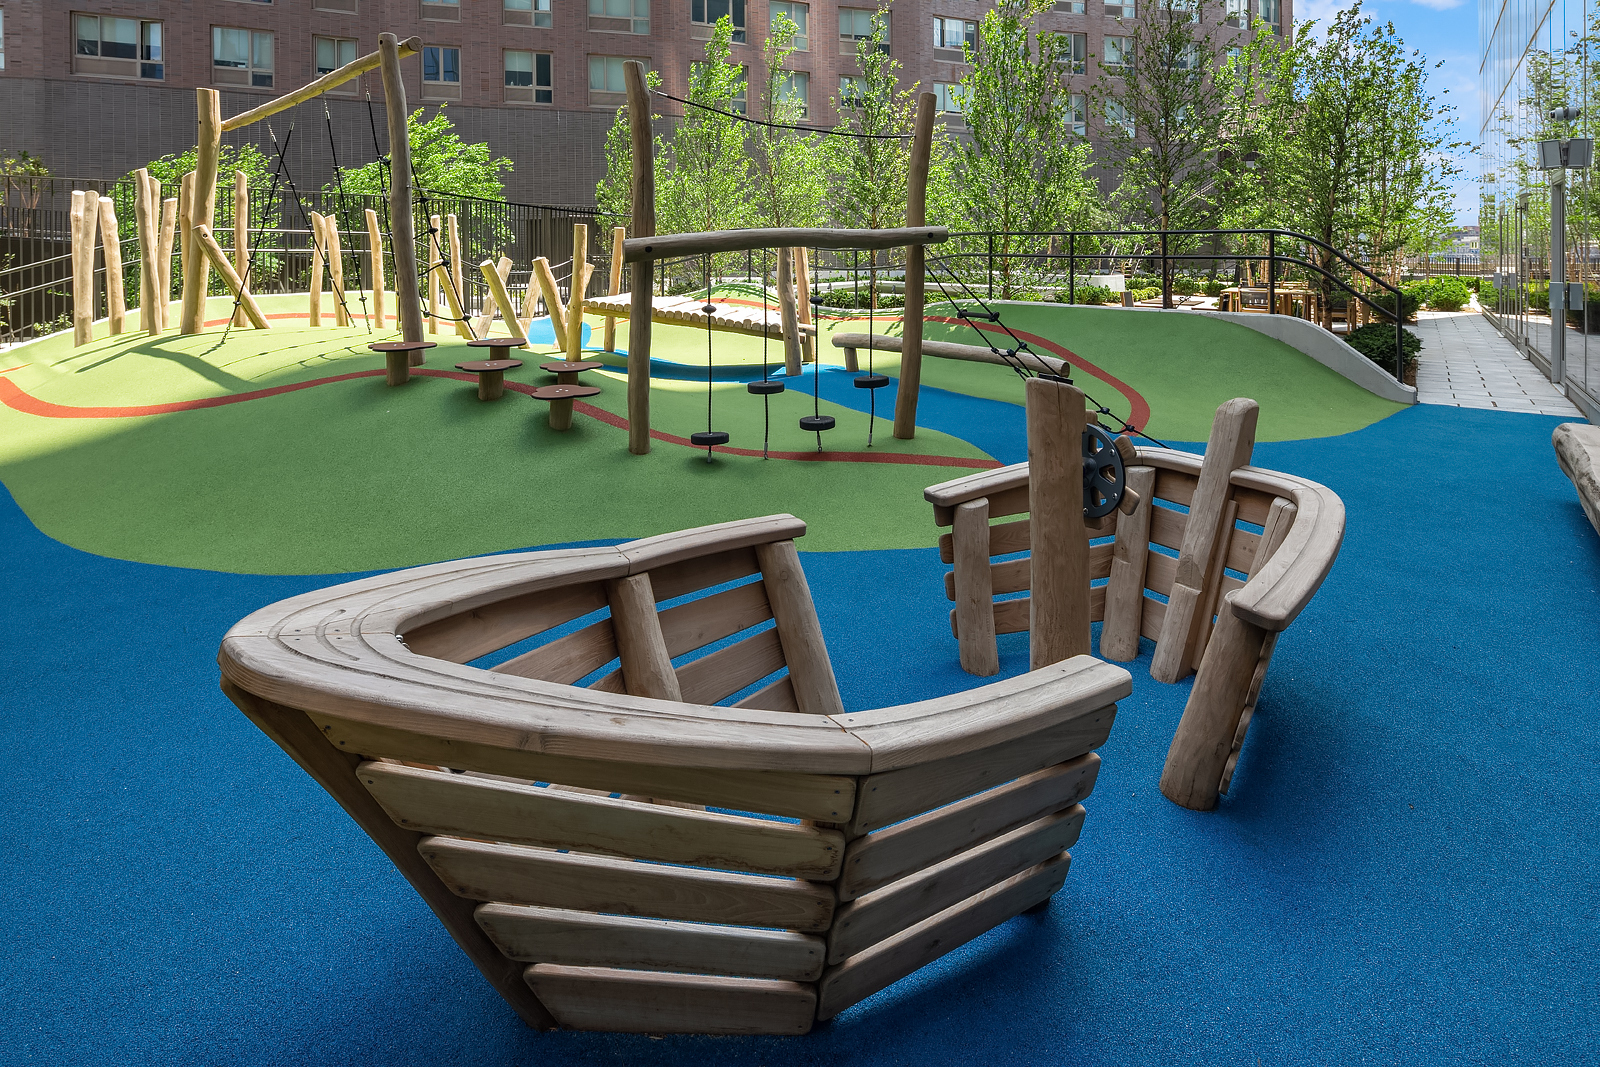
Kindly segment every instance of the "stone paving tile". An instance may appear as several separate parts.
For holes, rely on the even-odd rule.
[[[1456,313],[1421,312],[1413,329],[1425,344],[1417,361],[1418,402],[1489,410],[1494,409],[1582,417],[1581,412],[1475,310]]]

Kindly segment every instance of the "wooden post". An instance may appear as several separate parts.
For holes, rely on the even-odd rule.
[[[379,50],[388,126],[390,164],[389,217],[395,272],[397,318],[403,341],[414,342],[424,339],[418,286],[411,183],[411,159],[407,126],[407,108],[404,84],[399,66],[399,39],[393,34],[379,34]],[[381,251],[374,249],[375,260],[381,263]]]
[[[489,287],[491,303],[485,306],[486,317],[492,318],[494,308],[498,306],[509,335],[526,343],[526,336],[522,330],[505,284],[505,278],[509,271],[511,263],[509,257],[502,257],[499,267],[488,259],[481,262],[480,269]],[[484,337],[489,335],[487,323],[481,332]]]
[[[428,303],[430,314],[428,320],[427,333],[437,334],[439,326],[438,310],[443,300],[442,296],[443,286],[440,274],[443,263],[443,257],[440,241],[441,219],[438,214],[430,216],[429,248],[430,258],[428,275],[429,297]]]
[[[626,227],[618,226],[613,228],[613,244],[610,265],[609,294],[615,296],[620,294],[623,268],[623,242],[626,236]],[[615,352],[616,316],[607,315],[605,319],[603,348],[608,352]]]
[[[102,246],[104,255],[109,333],[118,336],[125,330],[126,307],[120,247],[121,243],[120,230],[115,213],[113,201],[107,197],[99,197],[97,205]]]
[[[956,606],[954,610],[961,667],[968,673],[980,676],[993,676],[999,669],[993,595],[993,581],[990,546],[989,505],[987,497],[959,504],[955,510],[952,538]]]
[[[1076,387],[1055,379],[1031,378],[1025,384],[1029,466],[1029,494],[1031,539],[1030,670],[1090,652],[1088,533],[1083,517],[1082,466],[1082,438],[1086,423],[1084,395]]]
[[[321,315],[321,299],[322,295],[325,258],[325,227],[323,216],[316,212],[310,212],[308,216],[310,223],[310,235],[312,257],[308,290],[308,312],[309,326],[318,327],[322,326]]]
[[[649,574],[637,574],[607,581],[606,590],[626,690],[629,694],[667,700],[682,701],[681,690],[662,631]]]
[[[178,198],[167,198],[162,203],[160,230],[156,275],[157,290],[159,295],[156,312],[159,329],[164,331],[168,328],[170,317],[172,275],[171,264],[175,241],[179,202]],[[159,193],[159,185],[154,188]]]
[[[370,271],[373,295],[372,312],[376,328],[380,331],[387,330],[387,318],[385,306],[385,292],[386,284],[383,249],[376,210],[367,207],[365,217],[369,248]]]
[[[901,439],[914,438],[919,393],[925,306],[925,246],[907,246],[902,325],[902,344],[899,378],[895,402],[894,437]],[[907,192],[906,227],[926,225],[926,191],[930,162],[932,133],[937,100],[931,92],[919,94],[913,137]]]
[[[88,198],[96,194],[73,190],[69,215],[71,238],[71,259],[73,283],[73,316],[74,346],[80,346],[92,342],[95,296],[93,259],[94,237],[98,222],[98,200],[93,211],[88,209]]]
[[[1151,677],[1172,684],[1189,673],[1195,660],[1191,657],[1203,615],[1199,609],[1213,552],[1225,552],[1229,534],[1223,528],[1233,469],[1249,464],[1259,408],[1253,399],[1237,398],[1218,406],[1192,500],[1161,632],[1151,665]]]
[[[780,247],[777,251],[777,281],[780,315],[780,322],[785,362],[785,374],[793,376],[802,374],[802,355],[798,340],[797,313],[793,277],[793,249]]]
[[[1138,655],[1144,604],[1144,593],[1156,468],[1141,465],[1126,468],[1126,486],[1137,493],[1142,503],[1131,513],[1118,516],[1114,551],[1107,588],[1105,612],[1099,647],[1101,658],[1123,662],[1134,660]]]
[[[629,324],[628,381],[629,448],[631,453],[641,455],[650,452],[650,356],[652,329],[652,293],[654,261],[641,260],[633,264],[631,283],[631,308]],[[632,214],[630,230],[635,238],[652,237],[656,234],[653,135],[645,65],[637,61],[628,61],[624,66],[632,155]]]
[[[327,259],[330,284],[336,300],[335,313],[336,326],[345,327],[352,325],[348,309],[348,298],[344,283],[342,249],[338,218],[335,212],[323,216],[324,246]]]
[[[161,330],[156,315],[156,258],[159,239],[159,224],[153,217],[154,211],[147,169],[141,168],[135,171],[135,217],[140,249],[140,326],[149,336],[157,336]]]
[[[569,297],[566,309],[567,330],[565,340],[566,358],[570,361],[580,361],[582,353],[582,314],[584,293],[588,276],[587,250],[588,228],[586,224],[578,223],[573,228],[572,271],[569,284]]]
[[[453,312],[456,317],[455,327],[458,335],[466,339],[472,339],[472,332],[466,320],[467,297],[462,249],[457,217],[453,212],[446,215],[450,256],[450,269],[455,294]]]
[[[226,254],[214,238],[209,227],[203,224],[198,224],[194,227],[195,247],[210,260],[244,311],[249,322],[257,329],[268,329],[269,325],[253,297],[243,285],[242,280],[228,261]]]
[[[1215,809],[1221,779],[1231,750],[1246,697],[1268,636],[1266,631],[1237,617],[1231,607],[1237,591],[1226,596],[1188,701],[1172,741],[1160,781],[1160,790],[1168,799],[1190,809],[1203,811]]]
[[[197,92],[197,115],[198,121],[197,158],[190,210],[190,243],[184,249],[184,277],[181,333],[188,334],[199,332],[203,327],[205,304],[209,278],[208,259],[192,247],[193,227],[198,224],[211,228],[214,224],[221,133],[220,94],[215,89],[199,88]]]
[[[178,246],[180,257],[180,292],[178,311],[181,333],[183,320],[182,291],[191,270],[191,262],[196,256],[192,241],[192,233],[195,171],[185,173],[180,181],[180,192],[177,221],[178,225]]]
[[[236,273],[248,286],[249,240],[249,221],[248,176],[242,171],[236,171],[233,190],[234,212],[234,261]],[[241,326],[246,322],[242,306],[234,310],[232,325]]]
[[[756,555],[782,647],[797,705],[800,713],[816,715],[841,715],[844,710],[808,585],[793,540],[755,545]]]
[[[796,259],[797,319],[799,326],[811,325],[813,320],[810,298],[808,253],[804,247],[798,247],[794,249]],[[814,335],[797,329],[803,362],[815,363],[818,359]]]

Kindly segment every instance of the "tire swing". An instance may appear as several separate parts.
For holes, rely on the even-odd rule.
[[[869,367],[867,373],[856,376],[853,382],[855,388],[869,390],[869,424],[867,447],[872,447],[876,416],[875,411],[876,391],[887,386],[890,380],[888,376],[874,372],[874,346],[869,342],[866,348]],[[869,269],[868,328],[867,333],[870,340],[874,335],[874,321],[876,298],[876,250],[872,250]]]
[[[769,355],[770,335],[770,306],[767,295],[766,278],[767,259],[765,250],[763,256],[762,288],[763,304],[763,373],[760,381],[752,381],[747,384],[749,394],[762,396],[764,413],[763,458],[768,458],[770,438],[770,397],[785,392],[785,384],[770,378],[771,367]]]
[[[820,353],[813,362],[813,414],[800,418],[799,426],[802,431],[817,433],[817,452],[822,453],[821,432],[835,428],[836,422],[833,416],[820,415]],[[812,255],[812,292],[816,293],[816,275],[815,254]]]
[[[717,445],[726,445],[729,440],[729,433],[712,429],[713,413],[713,319],[716,309],[712,299],[711,258],[708,252],[704,258],[704,268],[706,287],[706,303],[701,307],[706,316],[707,362],[707,429],[690,435],[690,443],[697,447],[705,447],[707,451],[706,463],[712,462],[712,448]]]

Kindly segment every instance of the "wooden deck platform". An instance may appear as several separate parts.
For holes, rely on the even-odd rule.
[[[718,310],[712,317],[712,330],[782,339],[781,317],[777,305],[766,309],[713,302]],[[705,327],[707,315],[702,311],[706,300],[697,296],[680,295],[653,297],[652,319],[655,323]],[[631,312],[631,293],[622,293],[614,296],[586,297],[583,303],[585,313],[628,318]],[[799,327],[801,334],[816,335],[816,326],[802,323]]]

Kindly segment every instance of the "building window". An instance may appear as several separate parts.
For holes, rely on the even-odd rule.
[[[1130,113],[1126,107],[1117,101],[1108,101],[1105,105],[1105,116],[1108,130],[1119,130],[1131,139],[1135,136],[1135,126]]]
[[[441,46],[425,46],[422,51],[423,67],[423,93],[425,97],[460,100],[461,86],[460,48]]]
[[[865,102],[868,90],[866,78],[858,76],[841,76],[840,81],[839,107],[852,109],[861,107]]]
[[[353,14],[357,13],[358,7],[358,0],[313,0],[312,6],[314,10]]]
[[[1171,21],[1178,21],[1199,22],[1198,0],[1170,0],[1169,13]]]
[[[779,81],[777,95],[780,101],[797,104],[801,119],[809,115],[809,73],[795,71],[786,73]]]
[[[624,73],[624,64],[638,57],[614,56],[592,56],[588,57],[589,71],[589,103],[593,106],[618,107],[626,104],[626,85]],[[649,70],[649,59],[639,59]]]
[[[1103,38],[1102,66],[1112,73],[1121,74],[1133,61],[1133,37],[1108,35]]]
[[[724,15],[730,17],[733,29],[732,41],[736,43],[746,43],[745,0],[691,0],[691,23],[707,27],[708,32]],[[704,38],[709,39],[709,31]]]
[[[874,16],[880,13],[872,9],[839,8],[841,55],[857,55],[857,42],[872,37]],[[884,10],[881,15],[883,22],[882,49],[887,53],[889,45],[889,13]]]
[[[420,17],[427,20],[448,21],[460,21],[460,9],[459,0],[422,0],[420,7]]]
[[[1070,74],[1082,74],[1086,72],[1087,49],[1087,33],[1064,33],[1058,35],[1061,39],[1061,50],[1056,62]]]
[[[936,61],[949,62],[963,62],[965,57],[963,46],[977,47],[977,23],[973,21],[946,17],[933,17],[934,52],[933,57]]]
[[[4,36],[4,9],[0,7],[0,70],[5,69]]]
[[[314,37],[314,46],[317,75],[326,75],[358,59],[356,39]],[[354,92],[355,79],[336,89]]]
[[[775,26],[779,15],[786,16],[795,28],[792,44],[796,51],[809,51],[809,5],[805,3],[789,2],[782,0],[773,0],[769,5],[770,18]]]
[[[1122,3],[1112,2],[1107,2],[1105,6],[1105,14],[1110,17],[1131,19],[1135,17],[1135,5],[1134,0],[1122,0]]]
[[[274,84],[274,60],[273,33],[226,27],[213,27],[213,81],[218,84],[241,85],[262,88],[272,88]]]
[[[588,29],[600,31],[639,34],[644,35],[650,33],[649,0],[588,0]]]
[[[505,101],[510,102],[553,104],[552,54],[509,50],[504,52],[504,73]]]
[[[735,89],[729,98],[727,110],[743,115],[747,114],[748,68],[741,65]],[[701,74],[704,66],[704,61],[690,61],[690,79],[691,85],[696,77]]]
[[[1086,103],[1084,94],[1070,94],[1068,100],[1068,110],[1066,123],[1071,133],[1078,136],[1086,136]]]
[[[1085,0],[1058,0],[1052,6],[1052,10],[1059,13],[1072,14],[1084,14],[1086,10]]]
[[[502,23],[508,25],[531,26],[537,28],[551,28],[553,24],[551,0],[503,0]]]
[[[1282,33],[1281,0],[1260,0],[1258,9],[1260,19],[1269,25],[1275,33]]]
[[[75,41],[73,69],[75,73],[156,80],[164,78],[162,22],[92,15],[75,14],[73,18]]]
[[[1225,0],[1225,19],[1228,25],[1235,27],[1243,27],[1249,23],[1249,0]]]
[[[963,111],[962,89],[959,83],[934,82],[933,87],[938,111],[942,113],[953,113],[958,114]]]

